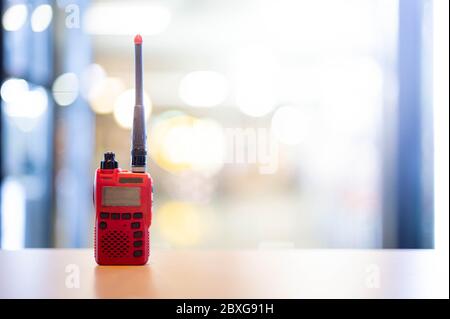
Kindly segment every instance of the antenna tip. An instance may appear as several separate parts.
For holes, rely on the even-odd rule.
[[[137,44],[142,44],[142,38],[140,34],[137,34],[134,39],[134,43]]]

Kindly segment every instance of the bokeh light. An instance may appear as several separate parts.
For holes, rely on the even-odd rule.
[[[78,96],[79,90],[79,81],[77,75],[74,73],[64,73],[58,77],[54,82],[52,89],[53,96],[55,100],[58,104],[62,106],[66,106],[71,104],[75,101]]]
[[[51,6],[47,4],[42,4],[44,5],[39,5],[33,12],[31,18],[31,27],[34,32],[41,32],[47,29],[50,24],[52,20],[53,14],[52,8]]]
[[[81,74],[80,82],[80,92],[83,97],[88,100],[99,92],[105,80],[107,75],[105,70],[101,65],[94,63],[89,65],[85,68]]]
[[[168,171],[174,173],[180,173],[188,171],[196,171],[207,175],[211,175],[217,173],[222,168],[224,163],[225,141],[223,129],[217,122],[211,119],[203,119],[183,114],[171,112],[169,116],[162,114],[163,119],[156,120],[150,135],[150,142],[154,159],[159,166]]]
[[[8,116],[13,117],[36,118],[43,114],[46,110],[48,104],[47,95],[44,89],[40,87],[32,90],[21,96],[15,101],[10,103],[6,103],[5,108],[5,112]]]
[[[172,245],[183,247],[192,246],[198,243],[206,233],[206,228],[207,226],[202,218],[202,213],[199,206],[186,202],[177,202],[173,201],[163,204],[157,211],[157,218],[158,228],[163,238]]]
[[[236,96],[236,103],[241,111],[245,114],[249,116],[256,117],[261,117],[271,112],[276,104],[276,100],[271,88],[267,81],[262,78],[252,76],[247,78],[247,83],[240,87],[238,89]]]
[[[277,83],[277,75],[280,68],[279,63],[275,55],[267,47],[260,45],[251,45],[240,49],[236,52],[231,60],[232,66],[235,70],[235,98],[236,104],[241,112],[252,117],[261,117],[271,112],[276,106],[278,102]]]
[[[28,92],[29,88],[28,84],[24,79],[20,79],[12,78],[7,80],[2,84],[1,89],[1,97],[5,102],[10,103],[27,92]]]
[[[28,11],[26,5],[22,4],[16,4],[18,5],[13,5],[6,10],[3,15],[2,22],[4,29],[8,31],[17,31],[22,28],[26,21],[28,15]]]
[[[44,115],[48,108],[48,98],[46,90],[42,87],[38,86],[30,90],[22,91],[18,94],[14,96],[8,96],[8,102],[5,102],[4,107],[4,112],[22,132],[29,132],[33,130],[39,121],[39,118]]]
[[[48,99],[47,94],[44,88],[40,87],[36,87],[35,89],[29,90],[20,91],[20,93],[16,95],[12,96],[8,92],[7,97],[7,101],[4,106],[5,113],[10,117],[36,118],[44,114],[47,109],[48,103]]]
[[[130,89],[120,94],[116,99],[114,104],[114,108],[113,112],[115,120],[120,127],[127,129],[131,129],[133,124],[134,109],[135,101],[135,89]],[[147,121],[151,114],[152,104],[150,98],[147,93],[144,93],[145,118]]]
[[[12,250],[19,249],[23,249],[25,246],[26,231],[25,233],[26,215],[26,188],[19,178],[7,177],[3,183],[1,189],[2,202],[1,203],[1,235],[2,249]]]
[[[198,107],[209,107],[216,106],[224,102],[228,93],[228,86],[226,77],[220,73],[212,71],[194,71],[184,76],[180,83],[179,90],[179,95],[183,102],[191,106]]]
[[[125,85],[123,81],[119,78],[109,77],[101,81],[100,85],[96,86],[95,91],[91,92],[89,98],[89,102],[92,110],[98,114],[108,114],[113,112],[115,102],[119,96],[125,89]],[[146,110],[151,104],[146,105]]]
[[[303,112],[302,113],[299,106],[283,106],[276,110],[272,118],[272,126],[271,128],[273,133],[279,142],[289,145],[293,145],[301,143],[303,141],[307,140],[307,138],[310,133],[310,123],[311,119]]]
[[[321,93],[319,99],[320,108],[325,125],[331,134],[350,137],[356,134],[362,136],[374,130],[380,122],[382,103],[383,78],[381,69],[378,63],[372,58],[356,58],[337,65],[333,63],[326,65],[320,70],[321,80],[320,84],[321,88]]]
[[[115,2],[103,3],[95,3],[90,6],[87,11],[84,18],[84,29],[91,34],[114,35],[133,35],[137,33],[144,35],[153,35],[161,33],[169,26],[171,19],[171,13],[168,8],[160,4],[145,4],[145,5],[127,2],[125,3]]]

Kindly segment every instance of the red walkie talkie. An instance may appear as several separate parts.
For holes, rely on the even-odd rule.
[[[131,164],[132,168],[131,172],[119,168],[113,152],[104,153],[104,159],[101,163],[100,168],[96,170],[94,189],[94,202],[96,213],[94,234],[95,238],[95,258],[97,263],[101,265],[142,265],[147,263],[150,252],[149,228],[151,224],[152,214],[152,205],[153,197],[151,176],[146,172],[146,126],[144,113],[143,94],[142,49],[142,37],[138,35],[134,38],[135,48],[135,73],[136,89],[132,136]]]

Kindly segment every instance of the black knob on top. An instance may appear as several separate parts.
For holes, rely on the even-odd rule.
[[[104,154],[104,160],[102,161],[101,162],[100,168],[103,169],[113,169],[118,168],[118,163],[115,159],[115,153],[111,152],[107,152],[105,153]]]

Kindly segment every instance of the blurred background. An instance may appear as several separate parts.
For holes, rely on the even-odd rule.
[[[166,248],[262,249],[283,248],[430,248],[434,246],[433,48],[434,2],[425,0],[227,0],[106,1],[102,0],[3,0],[2,5],[1,58],[1,248],[18,249],[25,247],[90,247],[93,243],[94,208],[92,202],[93,176],[105,151],[114,151],[122,168],[129,169],[134,79],[133,37],[138,32],[143,35],[145,82],[150,161],[149,168],[155,183],[154,221],[151,229],[153,247]]]

